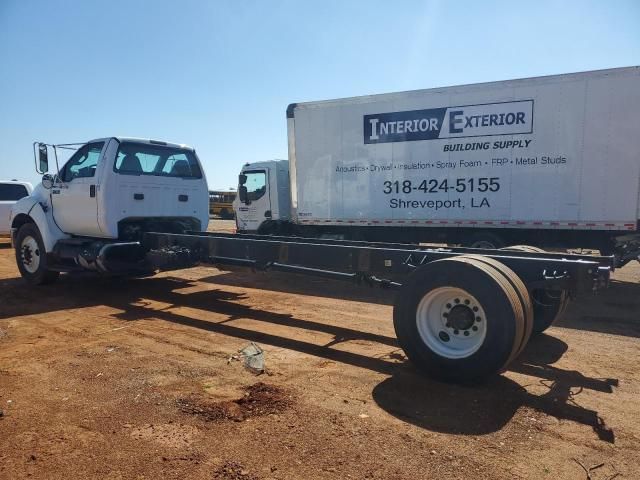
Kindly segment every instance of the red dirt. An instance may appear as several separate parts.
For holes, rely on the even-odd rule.
[[[417,374],[397,346],[391,325],[392,293],[302,277],[196,268],[139,280],[112,280],[83,276],[65,276],[55,285],[28,289],[19,278],[11,248],[0,248],[0,441],[0,479],[136,478],[217,479],[472,479],[586,479],[586,474],[574,459],[588,465],[605,464],[591,473],[594,480],[606,479],[618,472],[626,479],[640,478],[638,455],[640,448],[640,265],[635,263],[615,273],[610,290],[572,303],[561,323],[535,339],[506,373],[479,387],[460,387],[436,383]],[[253,340],[265,350],[267,373],[257,377],[229,358]]]
[[[291,404],[291,400],[282,388],[260,382],[244,388],[245,394],[239,398],[231,401],[213,401],[205,395],[193,395],[188,398],[179,398],[177,402],[181,411],[188,414],[197,415],[208,421],[217,421],[226,420],[243,421],[251,417],[280,413]]]

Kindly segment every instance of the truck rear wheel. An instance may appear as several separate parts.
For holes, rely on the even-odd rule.
[[[481,231],[470,236],[470,238],[464,244],[465,247],[473,248],[486,249],[499,249],[503,247],[505,243],[500,237],[493,233],[484,231]]]
[[[517,351],[513,352],[512,360],[516,358],[525,348],[532,334],[534,326],[534,309],[532,300],[529,292],[525,284],[519,276],[511,269],[499,261],[492,258],[478,255],[469,255],[464,257],[470,257],[478,261],[492,266],[502,274],[504,278],[508,281],[515,290],[521,303],[524,315],[524,331],[521,343]]]
[[[24,280],[31,285],[41,285],[54,282],[59,276],[59,272],[48,269],[47,257],[45,248],[39,231],[36,225],[32,223],[26,223],[18,231],[16,238],[16,246],[15,250],[17,266]]]
[[[533,312],[534,316],[533,327],[533,334],[539,334],[543,332],[562,316],[570,300],[568,293],[564,290],[554,290],[536,289],[531,292],[531,296],[533,303]],[[545,253],[545,250],[538,247],[522,245],[504,247],[502,250],[508,250],[535,253]]]
[[[542,333],[561,317],[565,310],[569,302],[569,297],[566,291],[562,290],[547,290],[537,289],[532,292],[532,296],[534,307],[534,324],[533,333],[538,334]]]
[[[516,290],[495,267],[466,256],[456,258],[434,261],[414,271],[399,292],[394,309],[394,326],[399,343],[411,361],[421,370],[433,377],[444,381],[465,383],[478,381],[502,371],[526,342],[525,313]]]

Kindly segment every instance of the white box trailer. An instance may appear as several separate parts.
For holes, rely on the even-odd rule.
[[[238,201],[239,230],[284,228],[283,221],[291,228],[370,240],[381,240],[459,243],[471,246],[499,247],[508,244],[597,248],[606,253],[628,253],[638,231],[640,192],[640,66],[616,69],[294,104],[287,109],[290,186],[269,182],[269,189],[290,189],[291,212],[273,207],[272,194],[266,218],[260,208]],[[242,171],[256,170],[250,163]]]

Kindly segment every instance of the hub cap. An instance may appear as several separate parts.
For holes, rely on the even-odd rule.
[[[40,265],[40,257],[41,253],[38,246],[36,239],[30,236],[26,236],[23,240],[20,248],[23,267],[30,273],[36,273]]]
[[[416,320],[418,332],[423,342],[435,353],[445,358],[456,359],[468,357],[477,351],[483,343],[486,335],[486,315],[477,299],[464,290],[453,287],[442,287],[433,290],[424,295],[418,305],[416,312]]]

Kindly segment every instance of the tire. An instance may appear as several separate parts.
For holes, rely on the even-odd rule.
[[[470,257],[493,267],[500,272],[515,290],[521,303],[524,314],[524,331],[521,343],[513,356],[512,360],[518,357],[522,352],[526,346],[533,332],[535,314],[532,300],[529,292],[525,284],[519,276],[511,269],[499,261],[489,257],[474,255],[464,256]]]
[[[276,222],[272,220],[264,220],[259,226],[257,230],[257,234],[262,235],[278,235],[278,226]]]
[[[504,241],[500,237],[493,233],[487,232],[479,232],[472,235],[471,236],[468,241],[464,242],[464,246],[469,248],[490,249],[499,249],[505,246]]]
[[[535,289],[531,293],[534,317],[532,334],[536,335],[543,332],[562,316],[570,300],[568,292],[564,290],[556,290]],[[535,253],[545,253],[544,249],[538,247],[522,245],[504,247],[502,250],[508,250]]]
[[[52,283],[59,277],[59,272],[48,269],[48,264],[46,252],[40,233],[37,227],[34,223],[28,223],[20,227],[16,236],[16,244],[15,252],[17,265],[23,279],[30,285],[42,285]]]
[[[398,294],[394,308],[394,326],[399,343],[408,357],[417,368],[432,377],[442,381],[460,383],[474,383],[485,379],[503,370],[519,351],[525,335],[525,314],[516,290],[495,267],[462,255],[461,257],[435,261],[417,269],[410,275]],[[451,313],[458,309],[453,322]]]
[[[534,318],[533,335],[541,334],[560,318],[561,318],[570,300],[566,290],[546,290],[538,289],[532,291],[532,297],[534,309]]]
[[[296,235],[294,231],[293,226],[290,222],[277,220],[264,220],[258,228],[257,233],[261,235],[286,236],[291,236]]]

